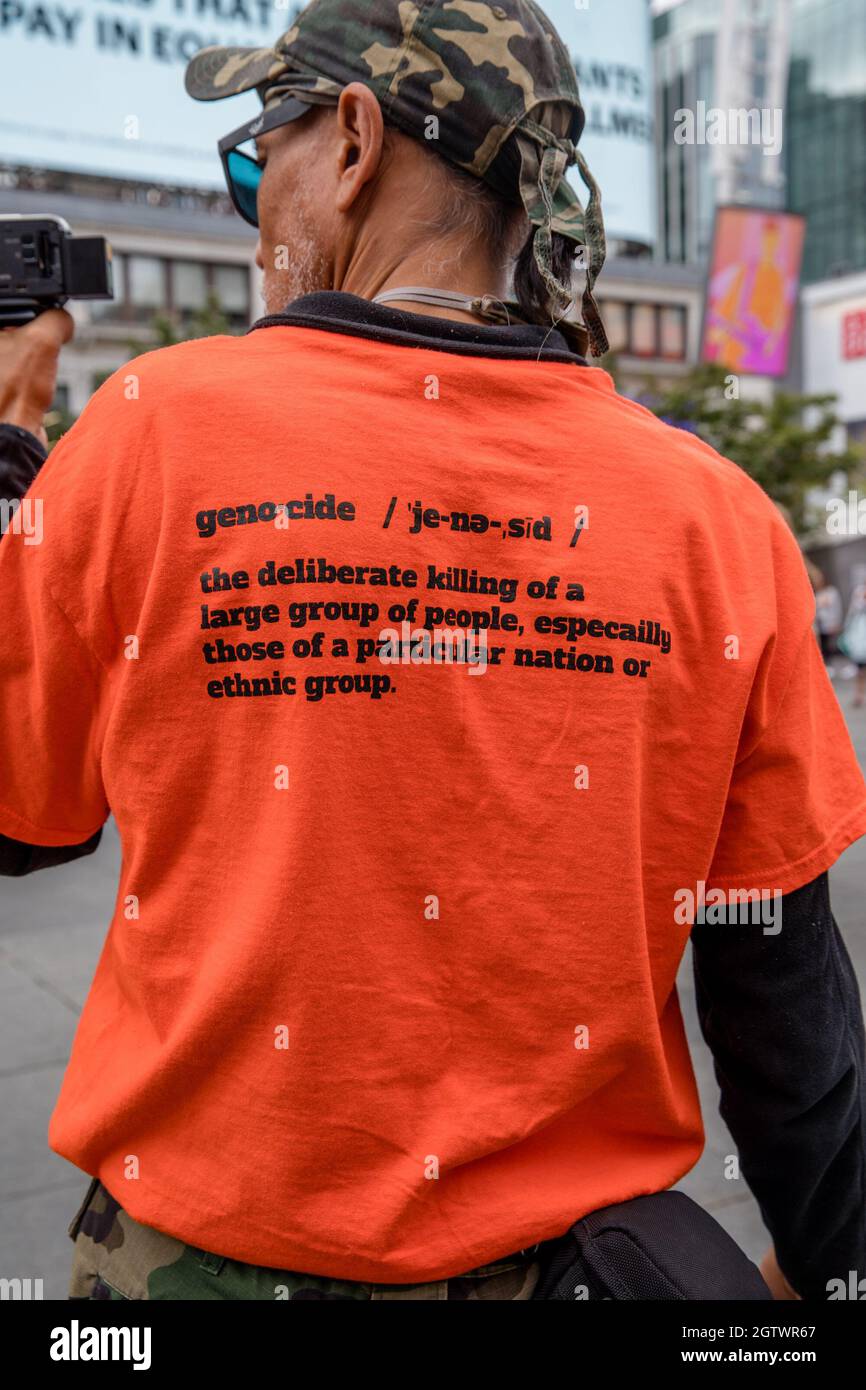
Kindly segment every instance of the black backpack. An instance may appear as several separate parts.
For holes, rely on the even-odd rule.
[[[710,1214],[680,1191],[663,1191],[599,1209],[577,1221],[563,1237],[541,1244],[538,1256],[542,1269],[533,1299],[630,1301],[635,1300],[772,1300],[772,1295],[758,1269]]]

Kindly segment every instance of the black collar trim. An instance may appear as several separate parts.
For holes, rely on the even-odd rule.
[[[303,296],[289,304],[283,313],[264,317],[252,325],[250,332],[277,326],[307,327],[390,343],[399,346],[437,350],[468,356],[559,362],[584,367],[588,365],[584,358],[570,350],[562,333],[535,325],[516,324],[512,326],[478,325],[407,312],[371,302],[357,296],[340,292],[322,291]]]

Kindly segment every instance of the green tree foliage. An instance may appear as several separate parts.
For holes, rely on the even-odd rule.
[[[773,499],[787,508],[796,529],[802,533],[811,529],[807,495],[813,488],[825,486],[834,473],[843,472],[853,485],[864,474],[864,453],[852,447],[834,448],[831,440],[839,425],[833,395],[801,395],[777,390],[768,401],[744,398],[736,393],[736,381],[725,368],[709,364],[695,367],[687,376],[660,389],[651,382],[641,401],[664,421],[691,431],[745,470]]]

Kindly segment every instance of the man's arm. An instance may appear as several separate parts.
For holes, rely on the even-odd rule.
[[[0,501],[21,501],[48,456],[42,419],[54,395],[58,357],[61,345],[71,336],[72,320],[64,311],[51,311],[23,328],[3,331],[0,335]],[[101,830],[82,846],[62,847],[32,846],[0,835],[0,876],[24,876],[41,869],[57,866],[93,854],[103,837]]]
[[[742,1172],[755,1196],[774,1242],[779,1267],[794,1291],[804,1299],[827,1300],[830,1279],[848,1281],[850,1270],[866,1278],[866,1051],[860,995],[852,964],[831,910],[827,874],[782,898],[781,932],[765,936],[759,926],[696,925],[691,933],[698,1014],[703,1034],[712,1052],[721,1093],[720,1111],[738,1147]]]
[[[73,336],[74,323],[70,315],[63,309],[49,309],[23,327],[0,329],[0,422],[28,431],[45,449],[48,443],[43,421],[55,394],[57,369],[61,347]]]

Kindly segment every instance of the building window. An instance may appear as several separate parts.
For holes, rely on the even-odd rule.
[[[207,268],[204,263],[177,261],[172,264],[172,303],[174,308],[183,313],[204,309],[208,302]]]
[[[114,294],[113,300],[94,300],[89,302],[90,314],[91,319],[103,321],[125,317],[125,306],[127,295],[127,257],[115,253],[112,257],[112,279]]]
[[[245,266],[217,265],[213,267],[213,285],[217,300],[223,311],[230,319],[237,316],[248,318],[250,311],[249,274]]]
[[[192,316],[206,312],[211,304],[224,315],[231,329],[247,328],[251,314],[250,279],[247,266],[114,253],[113,264],[115,298],[110,301],[90,301],[90,317],[95,322],[146,323],[157,313],[173,314],[186,329]]]
[[[128,267],[128,302],[136,318],[145,316],[143,311],[153,312],[166,307],[167,301],[165,278],[165,264],[159,257],[129,256]]]
[[[657,308],[651,304],[640,303],[632,305],[630,345],[630,353],[635,356],[654,357],[658,355],[657,338]]]
[[[605,300],[600,302],[600,311],[610,346],[611,351],[618,352],[628,351],[629,341],[628,305],[622,302]]]
[[[250,315],[249,273],[245,266],[204,262],[177,261],[169,263],[171,289],[170,308],[185,324],[193,314],[200,314],[212,307],[226,319],[231,328],[247,327]]]
[[[609,300],[600,300],[600,310],[612,351],[628,356],[685,362],[687,355],[687,310],[685,305]]]
[[[663,359],[682,361],[686,358],[686,312],[683,306],[676,305],[672,306],[661,306],[659,310],[660,330],[660,355]]]

